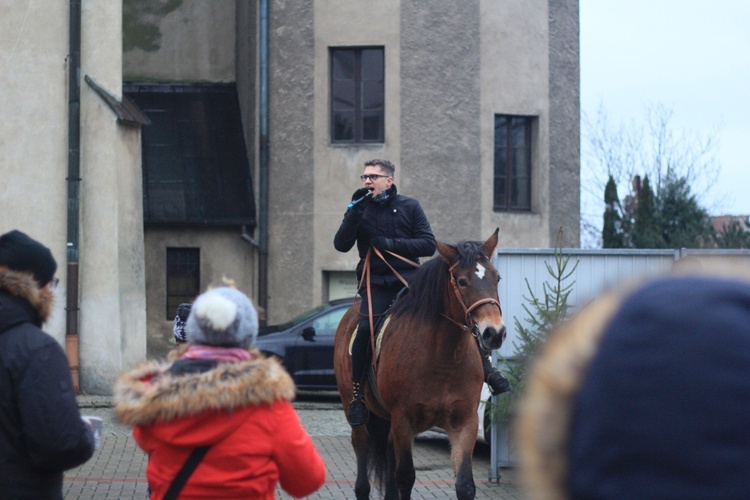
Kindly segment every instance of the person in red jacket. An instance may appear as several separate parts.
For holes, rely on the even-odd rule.
[[[295,395],[295,387],[290,377],[278,361],[263,356],[252,347],[258,332],[257,312],[248,298],[232,286],[210,289],[195,300],[186,325],[188,344],[173,352],[169,362],[148,362],[120,376],[114,388],[115,413],[123,423],[134,426],[133,434],[137,443],[149,456],[147,477],[152,499],[173,498],[237,498],[274,499],[277,482],[290,496],[299,497],[310,495],[324,484],[326,475],[325,466],[310,437],[304,429],[291,403]],[[185,481],[175,481],[179,474]]]

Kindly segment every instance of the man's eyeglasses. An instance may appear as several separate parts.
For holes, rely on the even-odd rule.
[[[60,281],[58,277],[53,277],[51,281],[49,283],[50,288],[54,291],[57,287]]]
[[[369,174],[367,175],[361,175],[360,178],[363,182],[369,180],[373,181],[377,179],[378,178],[384,177],[386,178],[391,176],[379,174]]]

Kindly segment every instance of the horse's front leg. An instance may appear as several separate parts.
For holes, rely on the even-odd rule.
[[[368,432],[365,425],[360,425],[352,428],[351,437],[352,445],[355,453],[357,464],[357,475],[355,485],[355,494],[357,500],[365,500],[369,498],[371,488],[368,477],[368,446],[367,442],[368,438]]]
[[[455,487],[457,500],[474,500],[476,493],[476,487],[474,482],[472,464],[472,457],[477,434],[477,430],[478,424],[475,412],[473,425],[471,419],[462,427],[448,431],[449,438],[451,445],[451,456],[456,478]]]
[[[393,448],[395,459],[395,479],[399,494],[401,499],[410,499],[416,475],[413,460],[413,440],[414,436],[411,427],[408,423],[404,424],[402,420],[398,420],[394,417],[392,421],[392,430]]]

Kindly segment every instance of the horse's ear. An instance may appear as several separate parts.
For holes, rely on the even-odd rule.
[[[486,240],[482,246],[482,252],[491,260],[498,245],[498,240],[499,226],[492,235]]]
[[[458,255],[457,249],[453,246],[437,241],[437,245],[438,251],[442,259],[449,265],[450,265],[457,259]]]

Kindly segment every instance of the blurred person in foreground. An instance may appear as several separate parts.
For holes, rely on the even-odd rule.
[[[58,283],[55,275],[57,264],[49,249],[23,232],[14,230],[0,236],[0,498],[62,499],[63,471],[82,464],[91,458],[96,447],[91,426],[81,419],[67,357],[59,343],[40,328],[50,317],[53,306],[53,291]]]
[[[273,499],[277,482],[287,492],[296,497],[310,495],[325,483],[325,466],[310,437],[303,428],[291,402],[295,395],[293,381],[278,361],[262,356],[253,346],[259,330],[256,309],[245,295],[232,287],[221,287],[210,290],[199,296],[193,304],[186,326],[188,344],[174,351],[169,362],[149,362],[122,375],[114,387],[115,415],[124,423],[135,427],[133,433],[136,442],[149,456],[147,477],[152,499],[173,498],[238,498]]]
[[[750,277],[747,267],[710,268],[704,263],[703,268],[681,269],[678,264],[675,273],[605,294],[582,309],[572,320],[560,326],[550,338],[532,368],[517,417],[517,439],[522,476],[530,498],[692,498],[747,498],[750,487]]]

